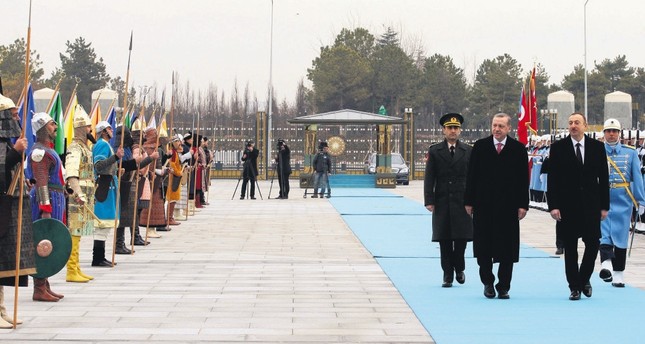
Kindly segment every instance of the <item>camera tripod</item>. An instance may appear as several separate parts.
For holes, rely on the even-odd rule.
[[[236,187],[232,195],[231,200],[233,200],[237,192],[240,182],[243,178],[244,172],[244,168],[243,168],[238,179]],[[254,175],[253,180],[250,182],[252,183],[254,182],[261,200],[263,200],[263,198],[259,184],[257,180],[257,175]],[[251,192],[248,189],[246,194],[241,197],[244,198],[248,198],[248,192]]]

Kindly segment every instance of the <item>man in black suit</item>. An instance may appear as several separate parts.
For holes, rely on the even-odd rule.
[[[245,149],[241,158],[243,162],[243,172],[242,170],[243,182],[240,197],[241,200],[245,199],[246,195],[247,185],[250,181],[250,199],[255,200],[255,192],[256,180],[258,173],[257,160],[259,155],[259,151],[254,145],[254,141],[248,141]]]
[[[592,294],[590,280],[599,248],[600,230],[600,222],[606,218],[609,208],[609,191],[607,159],[604,144],[584,134],[588,124],[582,113],[574,113],[568,118],[569,136],[552,144],[550,151],[550,168],[548,176],[547,197],[548,205],[552,218],[556,220],[556,229],[562,236],[564,242],[565,270],[570,292],[569,300],[579,300],[581,292],[589,298]],[[578,238],[582,238],[585,248],[582,263],[578,267]]]
[[[432,241],[439,242],[440,248],[441,265],[443,272],[443,280],[442,287],[451,287],[454,279],[462,285],[465,281],[465,261],[464,256],[467,242],[472,240],[473,234],[472,219],[466,212],[463,206],[463,198],[465,190],[467,169],[472,147],[459,141],[463,116],[456,113],[449,113],[441,117],[440,123],[443,127],[444,141],[429,147],[425,171],[424,186],[424,202],[426,207],[432,214]]]
[[[494,298],[496,289],[500,299],[508,299],[514,262],[519,262],[520,227],[518,222],[524,218],[529,208],[529,189],[528,158],[525,146],[507,135],[511,129],[511,118],[508,114],[500,113],[494,116],[492,122],[492,135],[476,142],[473,147],[469,164],[464,202],[467,213],[472,215],[474,231],[473,242],[474,254],[478,261],[480,278],[484,286],[484,295],[488,298]],[[499,263],[497,276],[499,281],[494,288],[495,276],[492,271],[494,263]]]

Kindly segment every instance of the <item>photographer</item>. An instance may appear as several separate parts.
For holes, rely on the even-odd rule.
[[[278,195],[277,199],[288,199],[289,189],[289,177],[291,173],[290,158],[290,150],[288,146],[283,139],[278,139],[277,143],[278,153],[276,156],[275,161],[277,164],[277,173],[280,190],[279,197]]]
[[[259,154],[259,150],[254,147],[254,141],[248,141],[245,149],[241,158],[243,162],[243,181],[240,198],[241,200],[245,199],[247,183],[250,182],[250,199],[255,200],[255,194],[256,178],[258,173],[257,160]]]
[[[326,185],[328,193],[326,197],[330,197],[331,190],[329,186],[328,175],[331,171],[331,164],[332,166],[331,158],[328,153],[329,148],[327,142],[320,142],[319,151],[316,155],[313,160],[312,166],[314,169],[314,175],[313,194],[310,198],[318,198],[318,189],[320,186],[320,193],[319,191],[320,198],[323,198],[324,191]]]

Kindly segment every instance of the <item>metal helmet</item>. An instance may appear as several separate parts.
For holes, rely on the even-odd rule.
[[[73,123],[73,127],[75,128],[84,127],[90,125],[91,125],[91,120],[87,113],[82,106],[83,105],[78,104],[75,108]]]
[[[33,135],[37,135],[37,133],[40,129],[44,127],[49,123],[54,121],[52,117],[48,114],[44,112],[39,112],[34,115],[31,120],[32,128]]]

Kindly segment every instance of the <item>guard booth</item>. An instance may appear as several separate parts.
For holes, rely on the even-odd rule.
[[[312,163],[316,153],[318,138],[318,129],[323,126],[372,125],[377,125],[377,168],[372,186],[379,188],[396,188],[396,174],[391,173],[391,146],[392,126],[406,124],[407,120],[397,117],[377,114],[348,109],[297,117],[287,121],[291,124],[303,125],[305,129],[304,152],[304,170],[300,178],[300,188],[311,188],[313,170]],[[328,141],[331,156],[340,155],[345,149],[345,144],[341,137],[333,137]],[[348,186],[352,185],[352,179],[357,182],[361,176],[347,176]]]

